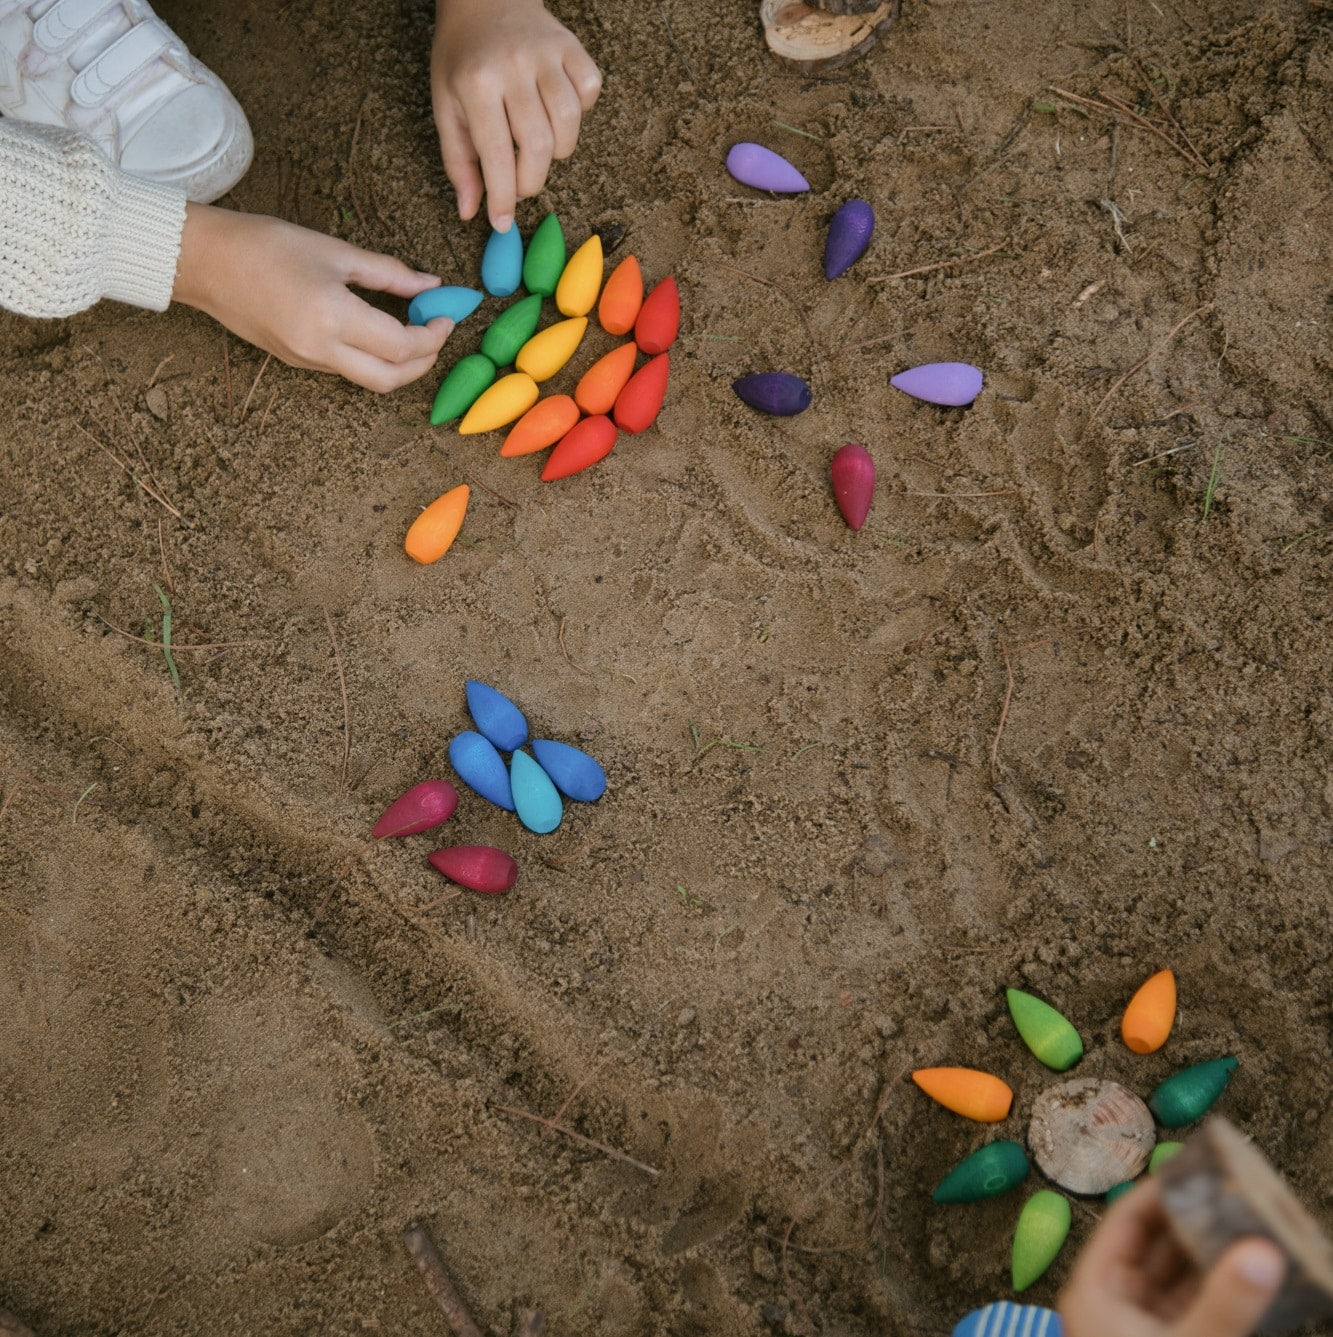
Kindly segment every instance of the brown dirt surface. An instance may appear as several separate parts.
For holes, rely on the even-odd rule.
[[[945,1209],[929,1195],[954,1162],[995,1135],[1022,1138],[1033,1099],[1052,1081],[1013,1031],[1004,986],[1046,997],[1079,1027],[1087,1051],[1074,1075],[1110,1077],[1145,1095],[1177,1067],[1227,1053],[1241,1063],[1218,1108],[1255,1140],[1325,1225],[1333,1208],[1329,1075],[1333,518],[1333,15],[1325,0],[1136,0],[1109,6],[916,0],[868,55],[826,77],[793,76],[765,52],[753,3],[560,4],[607,78],[577,153],[519,213],[525,231],[554,208],[572,244],[607,227],[653,280],[676,275],[685,313],[662,417],[584,475],[543,485],[538,464],[425,420],[437,376],[385,398],[272,362],[184,308],[153,316],[107,303],[68,322],[0,321],[4,492],[0,506],[0,1303],[39,1334],[446,1332],[401,1233],[422,1221],[483,1330],[508,1335],[529,1308],[565,1334],[946,1334],[965,1309],[1008,1294],[1009,1241],[1022,1193]],[[426,94],[429,3],[160,6],[251,113],[258,160],[227,203],[286,216],[473,284],[486,230],[452,215]],[[610,792],[541,838],[468,791],[444,831],[375,845],[368,829],[391,798],[447,766],[470,676],[509,693],[542,734],[585,746],[608,768]],[[905,1074],[935,1063],[985,1067],[1014,1085],[1014,1114],[991,1128],[930,1103]],[[522,868],[507,897],[452,897],[424,857],[442,843],[500,844]],[[1119,1011],[1146,975],[1168,965],[1179,977],[1181,1013],[1163,1051],[1136,1057],[1118,1041]],[[462,480],[475,486],[462,538],[438,565],[413,565],[401,541],[417,509]],[[971,409],[938,410],[889,387],[891,373],[935,359],[974,362],[987,384]],[[766,142],[807,173],[809,195],[768,199],[730,180],[722,160],[738,139]],[[849,439],[871,449],[879,486],[866,528],[848,531],[829,494],[829,458]],[[832,284],[819,267],[827,218],[853,195],[872,201],[879,221],[867,256]],[[732,378],[769,369],[809,378],[814,406],[795,418],[766,418],[735,399]],[[1026,1298],[1051,1303],[1100,1206],[1076,1206],[1072,1242]],[[477,345],[495,299],[450,339],[439,372]],[[550,1116],[656,1175],[502,1109]],[[1117,112],[1072,102],[1053,88],[1159,120],[1179,148]],[[178,690],[158,643],[165,609],[170,599]],[[594,331],[556,390],[613,341]],[[330,623],[345,670],[348,737]]]

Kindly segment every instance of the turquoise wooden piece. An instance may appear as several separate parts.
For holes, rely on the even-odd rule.
[[[553,783],[538,763],[525,752],[520,750],[513,753],[510,760],[510,781],[516,811],[521,822],[534,833],[545,834],[555,829],[560,823],[563,813],[562,803]]]
[[[429,320],[443,316],[457,324],[473,313],[483,300],[483,293],[473,288],[456,286],[440,286],[418,294],[411,300],[408,310],[408,322],[413,325],[426,325]]]
[[[517,290],[522,279],[523,257],[523,245],[521,235],[516,223],[511,223],[509,229],[503,233],[493,230],[484,251],[481,268],[482,285],[488,293],[498,297],[509,296]]]

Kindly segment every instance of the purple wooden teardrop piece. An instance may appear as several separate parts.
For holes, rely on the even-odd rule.
[[[770,149],[752,142],[742,142],[733,146],[727,155],[726,166],[730,174],[741,183],[758,189],[782,193],[799,193],[810,189],[808,181],[791,163]]]
[[[872,502],[875,478],[875,468],[872,457],[865,447],[856,443],[848,443],[836,452],[831,463],[831,481],[836,502],[843,517],[851,529],[859,530],[865,522]]]
[[[982,390],[983,373],[971,364],[952,362],[942,362],[922,365],[899,373],[890,378],[891,385],[914,397],[933,404],[954,407],[969,405]]]
[[[841,206],[831,220],[826,240],[823,264],[826,278],[831,280],[840,276],[863,255],[869,244],[875,225],[873,209],[865,200],[853,199]]]
[[[753,408],[778,416],[790,416],[801,412],[811,404],[811,389],[803,379],[788,373],[770,372],[747,375],[733,381],[733,388],[738,397]]]

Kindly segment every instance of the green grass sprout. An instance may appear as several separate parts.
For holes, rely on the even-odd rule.
[[[1222,441],[1219,440],[1215,449],[1203,504],[1202,521],[1206,522],[1211,510],[1217,485],[1220,478],[1222,457]]]

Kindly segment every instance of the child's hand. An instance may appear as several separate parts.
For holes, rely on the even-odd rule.
[[[1205,1276],[1189,1261],[1170,1231],[1156,1184],[1149,1180],[1117,1201],[1093,1233],[1057,1303],[1067,1337],[1244,1337],[1251,1333],[1279,1291],[1284,1275],[1284,1261],[1277,1247],[1267,1240],[1247,1239],[1232,1246]]]
[[[294,366],[334,372],[366,388],[383,393],[399,388],[430,370],[453,324],[442,316],[423,327],[407,326],[348,291],[349,284],[406,298],[439,284],[438,278],[411,270],[399,261],[277,219],[189,203],[172,299],[203,310],[242,338]]]
[[[553,159],[569,158],[576,146],[582,117],[596,102],[602,85],[601,74],[576,37],[547,12],[540,0],[437,0],[437,19],[432,56],[432,98],[445,169],[456,190],[460,216],[467,220],[475,215],[485,189],[491,226],[504,232],[512,221],[517,201],[540,193]]]

